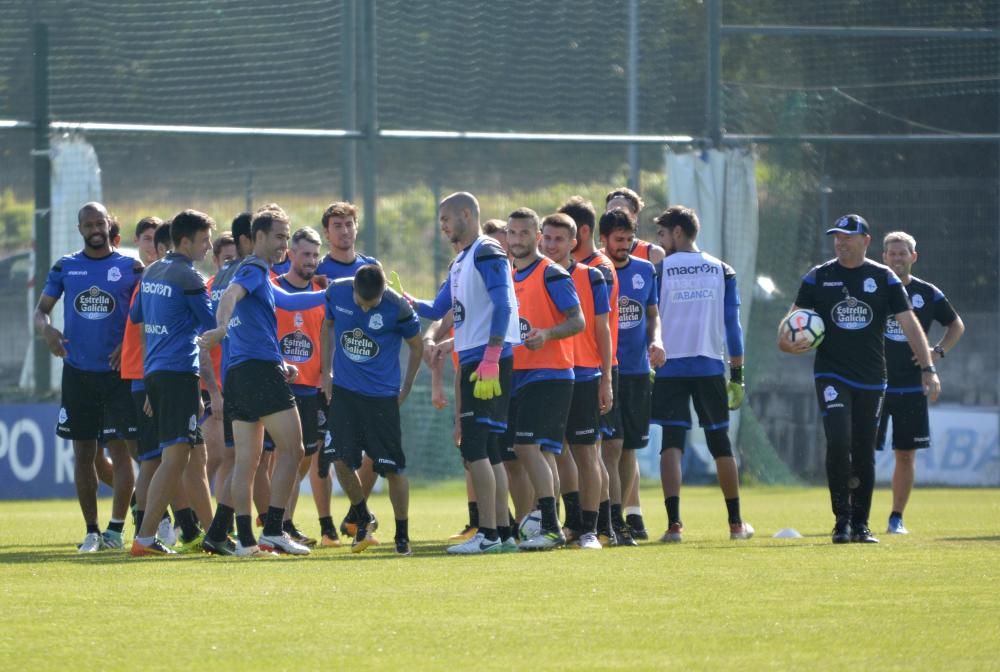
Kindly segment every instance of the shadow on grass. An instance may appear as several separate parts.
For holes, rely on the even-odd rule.
[[[952,542],[1000,542],[1000,535],[995,536],[962,537],[950,537],[938,538],[937,541]]]

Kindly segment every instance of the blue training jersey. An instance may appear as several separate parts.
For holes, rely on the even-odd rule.
[[[231,282],[244,288],[248,294],[237,302],[228,325],[228,335],[230,342],[228,367],[234,367],[241,363],[252,360],[283,362],[277,339],[277,322],[275,314],[275,306],[288,310],[303,310],[323,304],[323,291],[289,293],[271,283],[269,264],[259,257],[252,255],[245,258],[236,270]]]
[[[619,325],[617,355],[620,375],[631,375],[646,374],[650,371],[648,352],[646,311],[648,306],[657,305],[659,299],[654,267],[650,262],[630,255],[625,265],[616,269],[619,285]]]
[[[110,354],[122,344],[131,296],[142,275],[143,265],[137,260],[114,251],[102,258],[90,258],[81,251],[62,257],[49,271],[43,294],[58,300],[65,293],[64,312],[65,362],[74,368],[94,372],[107,372],[112,370],[109,361]]]
[[[238,267],[242,262],[242,258],[229,261],[217,272],[213,279],[210,294],[211,306],[213,315],[217,313],[220,299],[232,280]],[[222,354],[220,362],[220,370],[221,378],[217,383],[220,389],[223,387],[227,369],[229,364],[229,352],[230,342],[228,334],[223,339],[220,345]]]
[[[400,394],[401,376],[399,354],[402,341],[416,336],[420,331],[419,319],[405,299],[391,289],[386,289],[379,304],[365,313],[354,300],[353,278],[344,278],[331,283],[326,291],[326,319],[332,321],[335,344],[333,359],[333,384],[369,397],[396,397]]]
[[[204,278],[194,269],[192,260],[186,256],[172,251],[162,259],[151,265],[142,279],[139,292],[132,306],[130,317],[133,322],[142,323],[145,336],[144,375],[148,376],[158,371],[186,372],[199,373],[199,348],[196,337],[202,332],[215,328],[216,324]]]
[[[358,269],[362,266],[370,264],[380,265],[376,258],[360,254],[356,254],[354,261],[350,263],[346,263],[335,260],[328,255],[324,257],[317,267],[316,274],[326,276],[330,282],[343,278],[353,278]]]

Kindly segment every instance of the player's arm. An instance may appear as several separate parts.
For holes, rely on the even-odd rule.
[[[402,384],[399,399],[400,406],[408,396],[410,392],[422,359],[423,347],[423,342],[419,331],[405,340],[409,349],[409,353],[407,367]]]
[[[742,405],[745,394],[745,386],[743,376],[744,354],[744,341],[742,327],[740,323],[740,307],[741,303],[737,285],[735,272],[730,266],[725,265],[724,324],[730,368],[730,376],[727,386],[728,405],[730,410],[736,410]]]
[[[802,307],[793,303],[785,315],[779,322],[777,336],[777,344],[779,349],[783,352],[791,354],[802,354],[808,352],[812,349],[811,345],[803,339],[793,342],[791,332],[785,328],[785,322],[790,314]]]
[[[932,356],[935,361],[944,357],[958,342],[964,333],[965,329],[964,322],[944,295],[938,291],[935,297],[934,306],[934,318],[945,327],[945,332],[942,338],[934,347],[932,351]]]
[[[321,290],[301,292],[288,292],[278,285],[273,285],[274,300],[277,308],[288,311],[303,311],[323,305],[325,298],[325,290]]]
[[[557,309],[564,315],[565,319],[559,323],[546,329],[533,328],[524,336],[524,344],[530,350],[538,350],[548,341],[564,339],[572,336],[580,332],[585,328],[586,324],[580,305],[579,297],[571,277],[565,270],[553,264],[546,268],[544,282],[546,290],[550,299]]]
[[[60,358],[65,357],[66,351],[64,346],[66,342],[62,333],[51,324],[51,313],[63,292],[63,272],[61,262],[57,262],[48,273],[45,286],[34,311],[33,319],[36,333],[44,339],[48,348],[53,355]]]
[[[923,329],[912,310],[906,310],[895,314],[895,318],[900,325],[922,370],[922,380],[926,395],[932,401],[936,401],[940,393],[940,381],[933,367],[933,359]]]
[[[248,295],[248,290],[234,281],[228,286],[220,299],[216,315],[217,327],[203,333],[199,339],[199,345],[209,350],[219,344],[226,335],[231,317],[237,303]]]
[[[646,324],[648,349],[650,364],[653,368],[657,368],[663,365],[666,360],[666,354],[662,344],[661,325],[658,307],[656,304],[650,304],[646,306]]]
[[[439,320],[449,313],[452,306],[452,299],[449,279],[445,279],[439,289],[438,293],[432,301],[413,299],[406,294],[402,294],[411,304],[413,308],[421,318],[433,320]]]
[[[664,248],[654,243],[649,243],[649,260],[658,270],[661,263],[666,256]]]
[[[321,350],[320,354],[321,360],[321,388],[329,402],[332,398],[332,358],[333,350],[331,342],[331,337],[334,332],[334,322],[329,313],[329,306],[327,307],[328,314],[322,325],[321,330],[320,346]]]
[[[611,344],[609,288],[604,275],[599,269],[590,269],[590,281],[594,304],[594,317],[593,322],[594,336],[601,362],[601,377],[599,385],[599,405],[602,413],[607,412],[613,404],[612,366],[613,362],[613,356]]]

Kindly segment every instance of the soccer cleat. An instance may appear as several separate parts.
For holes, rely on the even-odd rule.
[[[410,544],[408,539],[400,539],[396,538],[395,541],[395,551],[397,555],[404,556],[412,556],[413,554]]]
[[[832,543],[837,544],[845,544],[851,542],[851,528],[849,522],[845,520],[837,520],[832,533]]]
[[[639,544],[631,535],[627,527],[625,528],[614,530],[617,538],[617,546],[632,547],[637,547]]]
[[[351,548],[351,553],[360,553],[367,549],[369,546],[378,545],[378,541],[374,538],[373,533],[377,529],[378,525],[377,521],[374,515],[370,515],[370,520],[364,527],[359,527]]]
[[[177,543],[177,537],[172,523],[169,518],[165,517],[160,521],[155,537],[165,546],[170,547]]]
[[[618,545],[617,535],[612,531],[598,532],[597,538],[602,547],[613,547]]]
[[[586,550],[601,550],[603,547],[598,539],[596,534],[592,532],[586,532],[580,536],[578,540],[571,547]]]
[[[106,549],[122,549],[124,546],[124,541],[122,533],[111,530],[105,530],[101,536],[102,547]]]
[[[299,543],[291,538],[287,533],[283,532],[279,535],[260,535],[258,542],[258,546],[264,551],[269,551],[282,554],[297,555],[310,555],[309,548]]]
[[[683,527],[681,522],[670,523],[668,528],[660,539],[661,543],[682,543]]]
[[[292,540],[306,547],[315,547],[317,544],[317,540],[306,535],[293,525],[290,530],[285,531]]]
[[[497,553],[503,552],[502,547],[502,543],[499,539],[493,540],[487,540],[482,533],[477,532],[473,537],[460,544],[454,545],[447,548],[447,553],[451,554],[466,555]]]
[[[909,534],[908,529],[903,525],[903,521],[901,517],[891,517],[889,519],[886,533],[891,534],[904,535]]]
[[[626,516],[626,528],[632,538],[636,540],[645,541],[649,539],[649,535],[644,523],[643,516],[636,514],[630,514]]]
[[[200,553],[203,549],[203,545],[206,540],[206,533],[203,531],[192,540],[185,541],[182,536],[175,548],[178,553],[185,554]]]
[[[748,522],[743,521],[743,522],[735,524],[730,524],[730,540],[747,540],[753,537],[755,530]]]
[[[524,551],[535,551],[550,550],[565,545],[566,539],[559,530],[554,532],[542,532],[529,539],[523,541],[519,544],[519,548]]]
[[[520,552],[517,541],[513,537],[509,537],[501,543],[500,553],[516,553]]]
[[[562,527],[562,533],[566,540],[567,544],[572,544],[580,538],[580,532],[567,527]]]
[[[245,547],[237,541],[234,553],[235,557],[250,558],[274,558],[278,555],[270,550],[266,550],[257,545]]]
[[[94,553],[104,549],[105,547],[103,543],[102,534],[92,532],[91,533],[87,533],[82,543],[78,547],[78,553]]]
[[[467,540],[473,537],[478,532],[478,528],[467,524],[463,530],[450,536],[447,540],[452,541]]]
[[[222,541],[216,541],[206,537],[201,541],[201,548],[204,552],[212,555],[225,556],[234,556],[236,553],[236,546],[234,542],[228,538]]]
[[[325,547],[336,548],[341,546],[341,541],[334,531],[332,536],[326,533],[322,534],[319,544],[321,547]]]
[[[855,543],[878,544],[879,540],[874,537],[868,526],[864,524],[853,526],[852,527],[850,535],[850,542]]]
[[[153,543],[147,546],[139,542],[138,539],[134,540],[130,550],[130,555],[133,557],[159,556],[170,555],[176,554],[176,551],[166,546],[158,539],[154,538]]]

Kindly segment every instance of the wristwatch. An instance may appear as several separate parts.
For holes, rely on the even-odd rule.
[[[921,370],[924,373],[937,374],[937,372],[935,366],[931,365],[930,366],[922,367]]]
[[[945,352],[941,344],[933,346],[932,351],[938,354],[941,358],[945,358]]]

